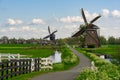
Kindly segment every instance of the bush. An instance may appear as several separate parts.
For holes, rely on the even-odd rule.
[[[76,79],[77,80],[96,80],[96,72],[88,68],[87,68],[85,69],[84,69]]]
[[[112,64],[107,64],[109,65],[104,65],[98,68],[98,70],[92,70],[89,68],[84,69],[76,79],[77,80],[120,80],[120,75],[119,68],[116,66]]]
[[[95,45],[88,45],[88,48],[95,48]]]

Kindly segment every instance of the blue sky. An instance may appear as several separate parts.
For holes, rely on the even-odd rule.
[[[119,37],[120,33],[120,25],[119,27],[120,19],[120,9],[119,5],[120,1],[118,0],[0,0],[0,37],[4,36],[8,36],[10,38],[16,37],[17,38],[22,38],[20,37],[27,38],[41,38],[48,34],[47,29],[48,24],[53,32],[55,30],[57,29],[59,31],[56,33],[56,37],[59,38],[69,37],[78,29],[80,24],[84,24],[82,20],[81,21],[81,16],[80,9],[83,8],[84,8],[88,21],[89,21],[93,18],[99,14],[103,15],[102,16],[100,19],[95,22],[95,24],[99,26],[101,35],[104,35],[107,39],[110,35],[111,36]]]

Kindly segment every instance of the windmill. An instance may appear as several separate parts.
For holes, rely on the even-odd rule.
[[[98,34],[99,27],[93,24],[97,19],[101,17],[100,15],[95,17],[96,18],[94,18],[88,23],[85,15],[84,12],[83,8],[82,7],[81,12],[82,16],[85,24],[84,27],[83,27],[77,32],[73,35],[71,36],[73,37],[77,37],[82,35],[84,38],[83,46],[86,47],[92,46],[96,47],[100,47],[99,32]]]
[[[48,38],[50,38],[51,42],[55,44],[56,44],[55,35],[55,33],[58,31],[56,30],[51,33],[50,27],[48,25],[48,29],[49,35],[45,36],[43,39],[44,40]]]

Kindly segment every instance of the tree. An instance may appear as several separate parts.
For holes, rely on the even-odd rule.
[[[116,38],[115,42],[117,43],[115,44],[120,44],[120,37],[118,38]]]
[[[3,44],[8,44],[9,42],[9,38],[6,36],[4,36],[1,38],[3,42]]]
[[[100,36],[100,40],[102,45],[103,45],[107,44],[107,41],[105,37],[104,36]]]
[[[112,36],[111,35],[108,39],[108,43],[111,44],[115,44],[115,40],[117,40]]]

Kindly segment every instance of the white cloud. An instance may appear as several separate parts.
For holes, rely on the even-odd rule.
[[[14,27],[10,27],[9,30],[12,31],[16,31],[18,29]]]
[[[22,30],[28,30],[29,32],[30,28],[29,26],[24,26],[23,25]]]
[[[110,15],[110,11],[108,9],[104,9],[103,8],[102,13],[105,17],[108,17]]]
[[[42,19],[36,18],[32,20],[32,24],[45,24],[45,23]]]
[[[65,23],[69,23],[78,22],[83,22],[83,19],[79,16],[68,16],[66,17],[60,18],[60,21]]]
[[[20,29],[26,31],[33,31],[38,30],[36,28],[32,28],[29,26],[24,26]]]
[[[9,25],[13,25],[22,24],[24,22],[21,20],[16,20],[9,18],[7,21],[8,26]]]
[[[113,17],[118,17],[119,19],[120,15],[120,11],[118,10],[114,10],[110,13],[112,13]]]
[[[78,28],[78,25],[74,24],[72,25],[65,25],[64,28],[66,28],[68,30],[73,30]]]
[[[16,20],[17,25],[18,24],[22,24],[24,22],[21,20]]]
[[[3,32],[7,32],[7,30],[5,29],[1,29],[0,32],[5,33]]]
[[[113,36],[118,38],[119,36],[120,38],[119,34],[120,36],[120,28],[116,27],[110,28],[106,26],[106,29],[105,27],[101,27],[100,30],[100,34],[104,36],[108,39],[108,37]]]
[[[65,23],[69,23],[78,22],[83,23],[84,22],[82,16],[68,16],[66,17],[60,18],[60,21]],[[100,14],[95,13],[91,14],[87,11],[84,11],[86,18],[88,22],[94,18]]]

